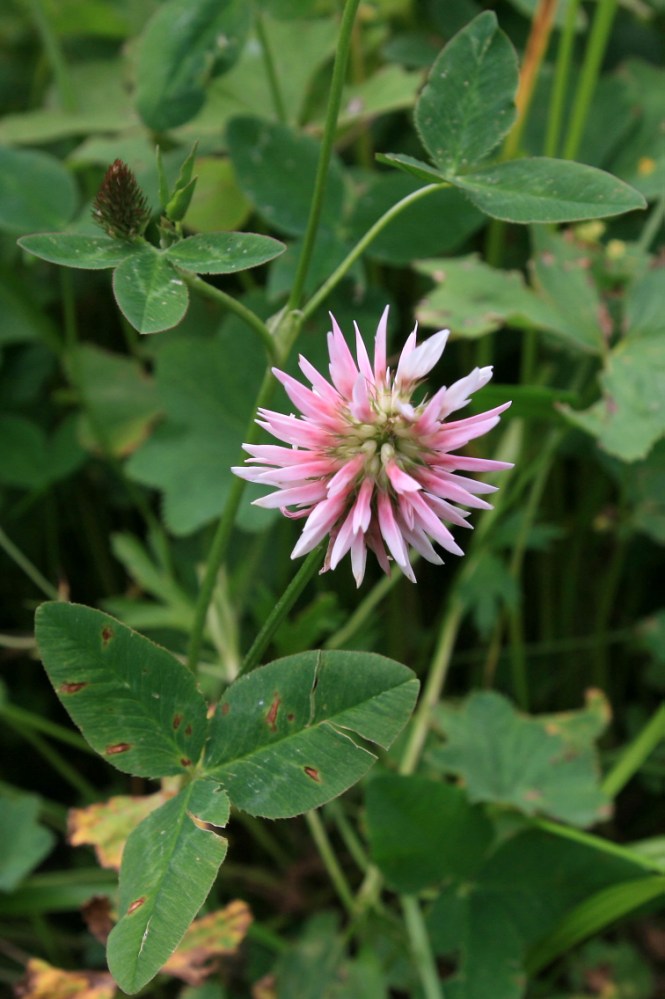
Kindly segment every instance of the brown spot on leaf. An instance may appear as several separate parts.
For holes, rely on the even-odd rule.
[[[321,779],[319,771],[313,767],[305,766],[304,769],[305,774],[317,783],[321,783]]]
[[[106,625],[102,630],[101,634],[103,645],[108,645],[112,638],[114,634],[113,629]]]
[[[59,691],[64,694],[72,694],[76,693],[88,685],[87,682],[74,682],[72,683],[64,683],[59,686]]]
[[[289,712],[287,716],[288,723],[289,722],[293,722],[295,719],[295,715],[293,712]]]
[[[181,766],[186,767],[191,766],[192,762],[189,758],[184,757],[180,759]]]
[[[178,714],[176,714],[173,719],[172,726],[174,730],[178,729],[182,721],[182,715]]]
[[[228,714],[230,710],[230,706],[227,702],[221,705],[221,712],[223,716],[229,715]]]
[[[192,725],[188,724],[185,729],[185,735],[187,736],[191,736],[192,732]]]
[[[132,901],[127,910],[127,915],[131,914],[138,909],[144,904],[146,900],[144,896]]]
[[[275,732],[277,728],[276,724],[279,708],[281,703],[281,699],[278,693],[275,693],[272,703],[266,716],[266,723],[271,731]]]
[[[107,746],[105,751],[106,755],[114,755],[126,752],[132,748],[131,744],[124,742],[108,746]]]

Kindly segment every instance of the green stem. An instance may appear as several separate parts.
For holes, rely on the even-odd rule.
[[[390,576],[383,576],[379,582],[375,585],[357,607],[345,624],[324,642],[324,649],[337,649],[344,648],[356,633],[360,631],[365,623],[370,620],[376,609],[402,578],[401,573],[392,572]]]
[[[428,185],[413,192],[394,205],[378,220],[370,228],[331,275],[307,302],[301,312],[303,321],[313,314],[359,258],[365,250],[388,224],[409,206],[427,195],[450,185],[444,183]]]
[[[62,108],[65,112],[74,112],[77,108],[77,103],[75,91],[70,78],[68,69],[58,37],[54,30],[42,0],[26,0],[26,4],[30,10],[34,24],[39,34],[48,60],[51,66]]]
[[[597,851],[638,865],[647,870],[662,873],[660,862],[627,847],[576,828],[545,819],[535,818],[531,820],[531,825],[553,835],[569,840]]]
[[[665,702],[663,702],[655,713],[639,734],[628,746],[603,781],[602,789],[610,798],[614,799],[624,786],[639,769],[647,758],[665,736]]]
[[[665,192],[655,205],[646,221],[639,239],[637,243],[637,250],[647,253],[659,231],[665,218]]]
[[[5,552],[25,574],[44,594],[49,600],[57,600],[59,596],[57,590],[42,574],[33,564],[8,537],[2,528],[0,528],[0,546]]]
[[[332,153],[350,49],[353,26],[359,0],[346,0],[342,17],[334,64],[326,117],[309,217],[287,310],[291,311],[297,309],[300,305],[316,237],[326,191],[328,170]]]
[[[77,791],[87,803],[93,802],[100,796],[94,786],[81,776],[77,770],[52,746],[33,730],[18,722],[9,715],[3,712],[3,716],[6,721],[17,733],[39,753],[49,766]]]
[[[255,30],[260,43],[267,77],[275,111],[278,121],[282,123],[287,123],[287,115],[273,57],[262,14],[257,10],[255,14]]]
[[[197,669],[208,610],[217,581],[219,571],[226,554],[235,518],[245,487],[245,481],[239,478],[234,478],[213,539],[194,613],[187,656],[187,666],[195,673]],[[269,369],[264,376],[256,401],[254,412],[266,405],[273,390],[274,379]],[[251,443],[256,439],[258,432],[253,415],[245,436],[246,443]]]
[[[548,121],[544,147],[544,155],[550,157],[556,156],[559,144],[565,105],[567,87],[570,75],[575,36],[575,27],[580,0],[569,0],[565,23],[559,44],[549,110]]]
[[[564,159],[573,159],[577,156],[592,99],[594,94],[601,65],[618,5],[618,0],[600,0],[596,12],[586,51],[579,82],[572,106],[571,120],[563,153]]]
[[[26,728],[39,732],[78,750],[96,757],[98,755],[81,736],[60,725],[20,707],[9,703],[0,704],[0,716],[7,718],[14,726],[22,731]]]
[[[399,767],[399,772],[405,775],[412,774],[415,770],[428,733],[432,710],[439,701],[446,677],[454,645],[463,615],[463,606],[459,600],[453,597],[444,619],[424,690],[415,713],[408,742]]]
[[[240,301],[232,296],[196,276],[184,271],[180,271],[182,278],[190,288],[234,313],[251,329],[258,335],[266,350],[270,363],[275,363],[278,359],[277,347],[273,336],[265,323]]]
[[[325,806],[326,813],[330,815],[350,855],[363,873],[369,869],[369,859],[355,831],[347,818],[339,799],[334,799]]]
[[[323,823],[318,812],[314,811],[305,812],[305,818],[311,834],[332,883],[342,903],[349,914],[353,914],[355,907],[354,895],[338,862]]]
[[[319,544],[307,557],[268,616],[252,645],[243,660],[238,675],[248,672],[258,666],[262,655],[269,644],[274,634],[320,565],[323,546]]]
[[[400,899],[411,948],[411,952],[421,983],[425,999],[443,999],[443,993],[440,980],[431,948],[426,926],[419,903],[416,897],[404,894]]]

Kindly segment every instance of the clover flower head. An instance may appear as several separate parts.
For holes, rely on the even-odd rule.
[[[298,363],[311,388],[279,369],[272,369],[301,415],[286,415],[263,408],[257,423],[285,445],[245,444],[246,465],[232,469],[236,475],[255,483],[275,487],[275,491],[255,501],[258,506],[281,509],[286,516],[307,519],[291,558],[307,554],[329,535],[330,540],[323,570],[334,569],[348,552],[357,586],[363,581],[368,548],[373,551],[382,569],[388,574],[392,558],[409,580],[416,582],[409,556],[410,546],[431,563],[443,564],[432,543],[455,555],[463,555],[448,526],[470,527],[464,507],[486,509],[491,505],[480,496],[494,492],[497,487],[463,476],[459,472],[486,472],[512,467],[509,463],[456,454],[460,449],[495,426],[509,402],[480,414],[447,423],[447,417],[468,404],[470,395],[491,380],[492,367],[475,368],[470,374],[421,401],[413,401],[415,390],[440,359],[450,331],[442,330],[417,345],[417,325],[406,341],[394,371],[387,367],[386,338],[388,307],[378,323],[372,364],[357,325],[355,360],[333,315],[328,339],[330,382],[302,355]]]

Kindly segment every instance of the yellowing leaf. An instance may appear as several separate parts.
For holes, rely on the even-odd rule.
[[[132,831],[145,817],[171,797],[171,793],[160,791],[148,796],[140,797],[122,796],[112,797],[106,802],[96,804],[83,808],[70,810],[68,824],[69,843],[74,846],[89,845],[94,847],[99,862],[102,867],[119,870],[125,842]]]
[[[114,999],[117,993],[115,984],[109,972],[84,971],[70,971],[54,967],[43,960],[33,958],[28,961],[25,979],[17,986],[16,995],[22,999]]]
[[[253,917],[245,902],[236,899],[223,909],[211,913],[193,922],[184,937],[182,942],[163,967],[163,971],[180,978],[192,986],[200,985],[210,975],[215,972],[220,957],[234,954],[245,936]]]

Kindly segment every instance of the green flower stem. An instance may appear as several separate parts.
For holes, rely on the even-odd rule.
[[[281,123],[287,123],[287,115],[280,85],[262,14],[257,10],[255,14],[255,30],[261,46],[264,64],[276,115]]]
[[[371,227],[330,276],[308,301],[304,306],[301,313],[304,320],[313,314],[346,274],[367,248],[386,226],[406,208],[427,195],[450,185],[446,183],[427,185],[410,194],[394,205],[378,220]]]
[[[408,742],[399,766],[399,773],[405,775],[412,774],[415,770],[428,733],[432,710],[438,702],[442,692],[456,639],[464,612],[463,604],[453,596],[445,616],[424,689],[416,710]]]
[[[193,274],[180,270],[180,274],[185,282],[191,289],[212,300],[234,313],[251,329],[259,336],[266,350],[270,363],[275,364],[278,359],[277,347],[273,336],[267,326],[260,318],[237,299],[212,285]]]
[[[51,584],[33,564],[10,539],[6,534],[2,528],[0,528],[0,547],[8,556],[25,574],[48,599],[57,600],[59,596],[57,589]]]
[[[443,999],[443,993],[422,912],[417,898],[409,895],[401,895],[400,899],[411,948],[412,957],[418,972],[425,999]]]
[[[550,100],[547,128],[544,146],[544,156],[555,157],[558,151],[564,112],[567,87],[570,76],[575,37],[575,29],[580,0],[569,0],[564,28],[559,41],[554,78]]]
[[[78,750],[96,757],[98,755],[80,735],[60,725],[18,706],[8,703],[0,704],[0,716],[5,718],[22,732],[26,729],[39,732]]]
[[[269,644],[274,634],[314,574],[321,565],[323,545],[318,545],[307,557],[268,616],[252,645],[243,660],[238,675],[249,672],[258,666],[262,655]]]
[[[596,12],[588,43],[577,89],[572,106],[571,119],[563,152],[564,159],[573,159],[577,156],[592,99],[594,94],[603,57],[605,53],[610,32],[618,5],[618,0],[600,0]]]
[[[648,252],[649,248],[659,232],[665,218],[665,192],[654,206],[644,225],[643,229],[637,244],[637,249],[643,252]]]
[[[244,479],[234,478],[212,542],[195,608],[191,630],[187,656],[187,665],[193,672],[197,670],[207,615],[217,581],[219,571],[226,553],[236,515],[245,487]],[[271,371],[267,369],[257,396],[254,412],[267,404],[272,393],[274,380]],[[245,442],[251,443],[256,440],[258,432],[253,415],[245,435]]]
[[[296,310],[300,305],[313,250],[326,191],[328,170],[333,148],[351,44],[352,31],[359,0],[346,0],[343,11],[333,70],[324,129],[309,217],[295,276],[286,311]]]
[[[334,799],[325,806],[325,812],[330,815],[350,855],[363,873],[369,869],[369,860],[365,850],[349,821],[339,799]]]
[[[3,718],[21,737],[25,741],[32,746],[53,770],[57,773],[79,793],[86,803],[91,803],[98,799],[99,793],[92,784],[87,781],[69,761],[32,729],[19,722],[10,715],[3,712]]]
[[[25,0],[33,21],[38,32],[48,60],[52,69],[58,94],[63,110],[70,113],[77,109],[77,103],[75,91],[70,78],[68,69],[59,40],[51,22],[44,4],[41,0]]]
[[[643,763],[665,736],[665,702],[663,702],[639,734],[628,746],[603,781],[602,789],[612,800],[622,790],[625,785],[641,767]]]
[[[640,866],[646,870],[662,873],[662,867],[661,862],[630,848],[600,837],[594,834],[546,819],[532,818],[529,823],[534,827],[551,834],[574,842],[600,852]]]
[[[349,914],[353,914],[355,907],[354,895],[339,864],[334,850],[330,842],[324,825],[317,811],[313,810],[305,813],[305,817],[308,827],[330,879],[337,893],[340,900]]]

